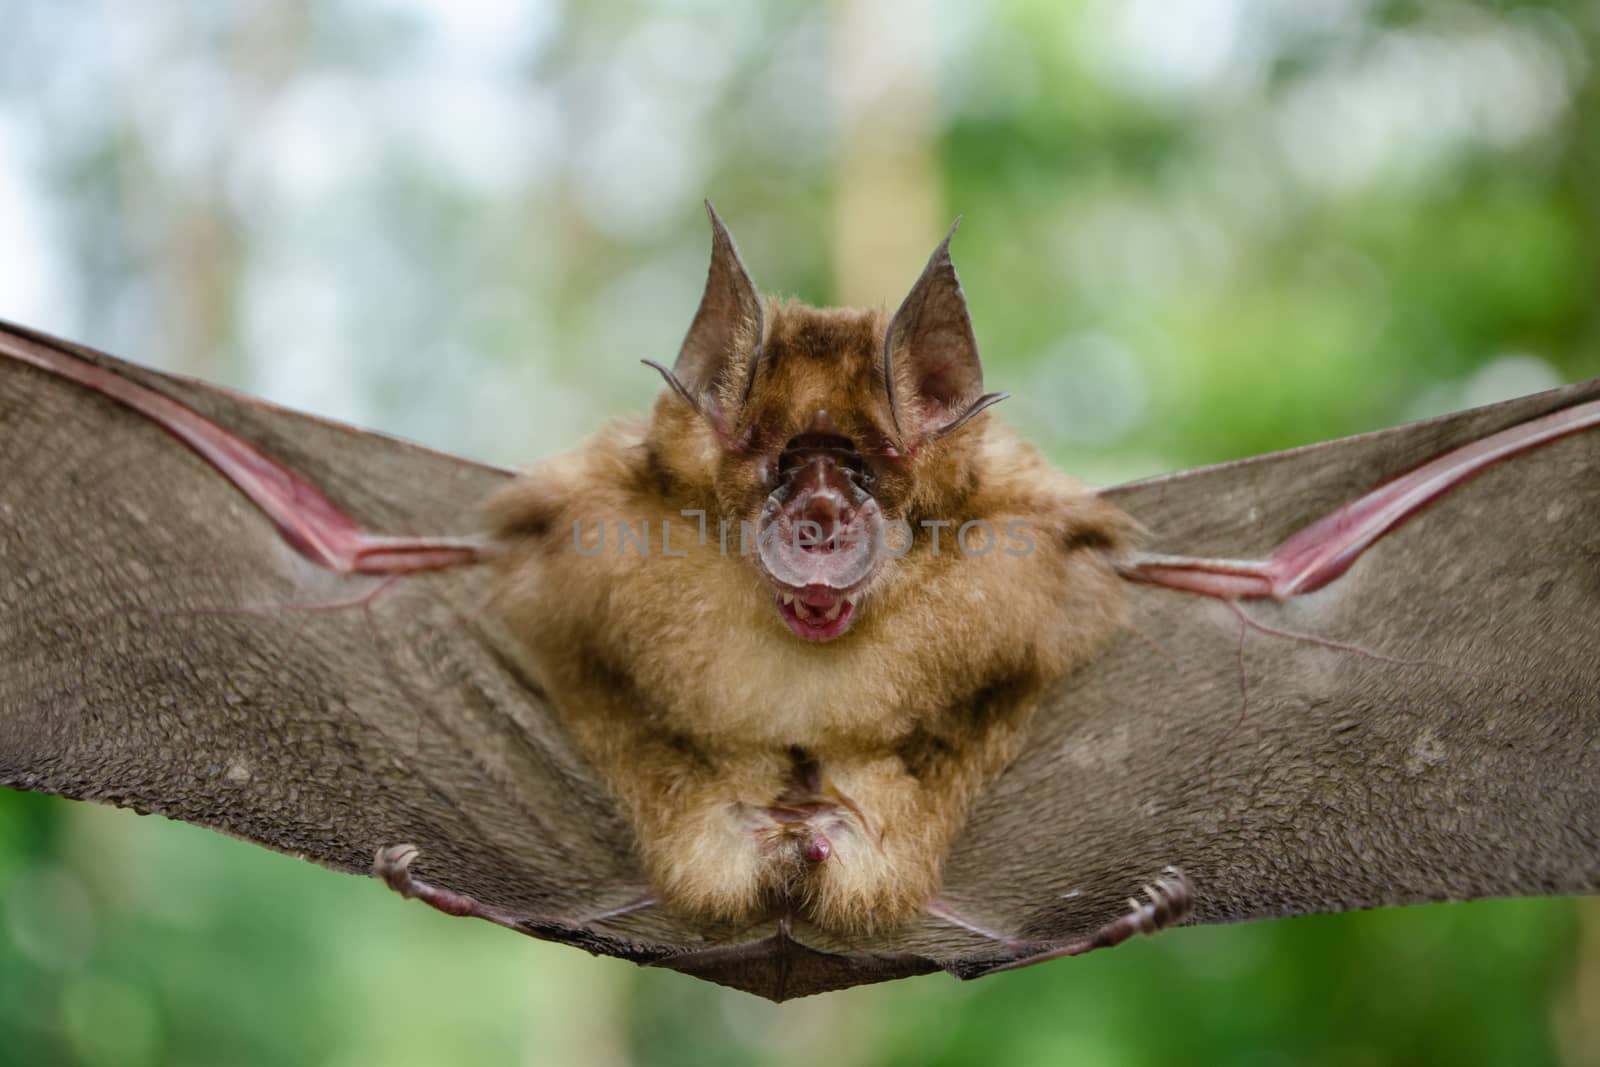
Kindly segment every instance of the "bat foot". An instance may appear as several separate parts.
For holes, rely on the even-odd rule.
[[[418,884],[410,874],[410,866],[421,852],[416,846],[409,844],[381,846],[375,853],[373,865],[373,875],[382,880],[394,891],[409,899],[416,895],[415,888]]]
[[[1194,904],[1192,884],[1179,868],[1170,865],[1163,869],[1162,876],[1152,883],[1141,888],[1144,900],[1137,895],[1128,898],[1129,914],[1100,930],[1091,940],[1112,935],[1113,931],[1119,932],[1125,925],[1129,930],[1105,944],[1116,944],[1135,933],[1150,935],[1181,922],[1192,912]],[[1089,947],[1104,947],[1098,943]]]
[[[1193,885],[1178,867],[1168,865],[1155,881],[1142,887],[1138,894],[1128,898],[1128,913],[1086,936],[1061,946],[1022,956],[990,968],[982,973],[1016,969],[1051,960],[1115,946],[1138,934],[1150,935],[1180,923],[1192,913],[1194,905]],[[1010,947],[1022,947],[1027,943],[1001,937],[965,921],[947,909],[934,910],[931,906],[930,913],[1000,941]]]
[[[403,898],[419,900],[450,916],[480,918],[526,933],[530,919],[482,903],[472,896],[435,886],[414,876],[410,867],[422,852],[416,845],[406,843],[380,847],[374,855],[373,874]],[[595,923],[616,918],[655,906],[658,902],[654,896],[645,895],[613,908],[574,920],[559,920],[560,925],[573,929],[586,928]]]
[[[1179,923],[1192,912],[1194,904],[1193,887],[1185,874],[1177,867],[1169,865],[1155,881],[1142,887],[1139,894],[1128,897],[1128,913],[1053,955],[1073,955],[1119,944],[1138,933],[1148,936]]]
[[[420,854],[418,846],[407,843],[380,847],[374,855],[373,875],[384,881],[388,887],[406,899],[417,899],[446,914],[458,917],[479,917],[516,930],[521,928],[520,922],[510,914],[483,904],[470,896],[432,885],[415,877],[411,872],[411,866]]]

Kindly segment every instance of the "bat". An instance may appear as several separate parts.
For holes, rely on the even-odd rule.
[[[889,661],[931,688],[995,677],[975,626],[913,636],[876,630],[935,579],[846,536],[871,518],[930,517],[895,495],[905,465],[964,451],[1005,436],[989,415],[980,377],[914,350],[976,351],[951,267],[945,242],[876,347],[881,389],[843,388],[829,408],[751,356],[758,346],[779,367],[826,323],[839,326],[865,376],[863,318],[755,303],[726,233],[715,223],[713,266],[701,308],[650,423],[616,428],[555,465],[516,476],[158,373],[16,326],[0,335],[0,715],[0,784],[168,814],[390,884],[445,910],[779,999],[941,969],[965,978],[1107,945],[1170,925],[1484,896],[1595,892],[1600,885],[1600,668],[1592,654],[1600,608],[1600,380],[1402,428],[1092,493],[1040,464],[1026,478],[1078,525],[1026,563],[1064,568],[1060,616],[1020,610],[1063,654],[1004,697],[996,726],[945,737],[944,768],[919,777],[907,758],[877,781],[855,766],[899,726],[936,734],[950,705],[914,713],[874,704],[862,727],[880,737],[856,749],[819,730],[812,750],[778,752],[721,706],[684,739],[669,709],[630,730],[618,671],[661,670],[682,701],[702,648],[628,646],[615,628],[550,644],[535,615],[587,627],[584,596],[645,573],[639,558],[579,555],[570,517],[656,523],[681,517],[667,488],[639,488],[655,514],[593,514],[627,476],[562,485],[620,441],[650,439],[735,471],[691,484],[735,520],[786,488],[770,524],[831,523],[838,545],[785,543],[727,556],[686,517],[684,547],[718,552],[649,561],[745,588],[754,636],[722,635],[730,660],[742,640],[820,657],[875,635],[942,659]],[[694,845],[717,821],[694,814],[719,777],[694,770],[708,758],[736,804],[763,791],[729,875]],[[868,878],[821,886],[860,843],[866,818],[927,834],[918,850],[881,850]],[[782,601],[797,576],[852,603],[844,632],[804,642],[847,616]],[[745,413],[770,409],[793,421],[745,455]],[[688,775],[682,811],[644,811],[673,774]],[[631,752],[654,750],[662,763],[628,780]],[[984,561],[951,555],[951,572]]]

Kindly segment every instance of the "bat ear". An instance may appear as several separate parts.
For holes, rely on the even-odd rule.
[[[760,358],[763,332],[763,311],[759,295],[739,255],[729,232],[709,201],[704,202],[712,227],[712,255],[705,289],[698,309],[671,371],[651,360],[642,361],[658,370],[670,385],[683,399],[702,413],[726,437],[739,406],[748,400]]]
[[[914,445],[954,432],[980,411],[1006,398],[1006,393],[984,394],[980,358],[964,294],[949,255],[949,243],[961,221],[957,218],[891,321],[884,341],[883,370],[896,429]]]

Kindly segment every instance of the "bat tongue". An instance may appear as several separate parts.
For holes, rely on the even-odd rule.
[[[803,599],[827,602],[854,589],[872,575],[883,525],[878,504],[831,455],[813,455],[791,469],[781,486],[769,496],[758,524],[758,552],[761,566],[774,581],[797,592]]]

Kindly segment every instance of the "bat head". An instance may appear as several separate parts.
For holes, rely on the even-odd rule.
[[[740,530],[740,543],[771,588],[775,609],[797,638],[828,641],[845,634],[888,561],[909,552],[919,519],[954,512],[975,481],[976,433],[959,431],[1005,394],[985,394],[976,340],[948,248],[954,225],[893,317],[876,310],[818,309],[783,300],[762,302],[723,222],[708,203],[714,242],[705,293],[673,368],[651,363],[671,386],[657,406],[650,445],[670,478],[691,484],[708,482],[723,519]]]

